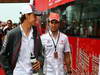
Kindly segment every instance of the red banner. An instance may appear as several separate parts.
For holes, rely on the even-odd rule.
[[[39,11],[46,11],[48,8],[48,0],[37,0],[33,1],[36,2],[34,4],[36,9]]]
[[[36,9],[40,11],[46,11],[47,9],[54,8],[60,5],[62,5],[69,2],[76,1],[74,0],[35,0],[35,3],[34,4]]]
[[[74,0],[49,0],[49,9],[52,8],[56,7],[60,5],[62,5],[69,2],[76,1]]]

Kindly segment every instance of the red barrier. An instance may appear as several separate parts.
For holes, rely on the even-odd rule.
[[[80,74],[87,75],[97,75],[98,73],[98,67],[99,63],[98,65],[99,60],[98,55],[100,52],[100,48],[99,43],[100,45],[100,40],[96,39],[86,38],[73,37],[69,37],[69,41],[71,46],[72,54],[72,67],[74,70],[75,72],[76,70],[77,75],[82,75]]]
[[[69,37],[69,40],[72,52],[72,61],[74,61],[72,65],[73,68],[76,69],[76,61],[77,49],[77,38],[73,37]]]
[[[1,67],[0,69],[0,75],[5,75],[5,73],[3,69]]]
[[[99,43],[100,45],[100,40],[87,38],[79,38],[79,48],[82,48],[90,53],[92,53],[99,54],[100,52],[100,48]]]

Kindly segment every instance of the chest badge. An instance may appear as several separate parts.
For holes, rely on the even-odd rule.
[[[58,52],[55,51],[54,54],[54,58],[58,59]]]

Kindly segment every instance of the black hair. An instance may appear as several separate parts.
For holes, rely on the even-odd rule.
[[[25,14],[24,14],[22,16],[21,14],[20,20],[21,25],[22,24],[26,18]],[[28,13],[29,16],[31,13]]]
[[[22,24],[26,18],[25,15],[26,14],[22,15],[21,14],[20,20],[21,25]]]
[[[9,19],[8,21],[7,19],[7,23],[9,21],[12,25],[12,20]]]

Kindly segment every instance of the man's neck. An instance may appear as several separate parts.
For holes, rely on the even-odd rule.
[[[31,29],[31,25],[30,25],[27,23],[23,23],[22,26],[24,32],[26,36],[28,36]]]
[[[53,37],[56,38],[58,35],[58,31],[54,31],[56,32],[52,32]]]

